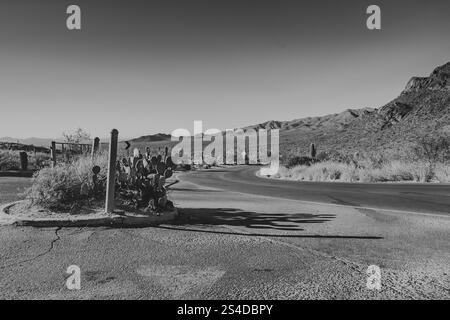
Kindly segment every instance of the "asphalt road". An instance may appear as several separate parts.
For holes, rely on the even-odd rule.
[[[335,200],[325,197],[324,205],[285,198],[295,191],[278,192],[272,181],[254,178],[250,169],[234,168],[229,172],[194,172],[182,175],[170,194],[180,212],[178,220],[157,227],[125,229],[101,228],[35,228],[0,226],[0,299],[450,299],[450,218],[446,216],[414,214],[330,205]],[[29,185],[29,180],[0,178],[0,202],[17,200],[17,190]],[[67,269],[72,264],[81,268],[81,290],[70,290],[66,287]],[[381,269],[381,290],[367,288],[368,268],[373,264]],[[263,185],[260,191],[250,186],[257,181]],[[251,178],[252,183],[243,181],[241,176]]]
[[[335,183],[303,182],[269,179],[256,176],[257,167],[247,167],[243,166],[231,168],[197,172],[188,176],[189,181],[205,186],[214,187],[231,191],[289,199],[360,207],[430,213],[450,215],[450,185],[434,184],[394,183],[379,183],[375,184],[363,183]]]

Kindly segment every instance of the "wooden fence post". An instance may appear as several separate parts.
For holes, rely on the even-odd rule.
[[[93,141],[91,153],[91,158],[94,159],[95,154],[98,152],[99,148],[100,139],[97,137],[95,137]]]
[[[51,144],[51,154],[52,166],[55,167],[56,165],[56,145],[55,141],[52,141]]]
[[[114,204],[115,182],[116,168],[117,154],[118,134],[118,130],[114,129],[111,132],[109,151],[108,173],[107,180],[106,200],[105,209],[106,213],[112,213],[114,209]]]

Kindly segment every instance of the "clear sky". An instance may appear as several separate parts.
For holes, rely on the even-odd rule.
[[[112,128],[118,128],[122,137],[132,137],[184,128],[192,129],[194,120],[203,120],[205,128],[224,129],[250,125],[270,120],[286,120],[339,112],[348,108],[380,107],[398,95],[412,75],[427,76],[436,66],[450,61],[450,0],[347,1],[219,0],[104,1],[62,0],[10,0],[0,2],[0,136],[25,137],[59,137],[63,131],[81,127],[95,136],[106,137]],[[82,31],[66,30],[66,7],[76,3],[82,8]],[[382,8],[382,31],[366,30],[366,7],[376,3]]]

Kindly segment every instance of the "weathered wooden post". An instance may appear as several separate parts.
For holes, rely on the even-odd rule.
[[[99,147],[100,139],[97,137],[95,137],[93,141],[91,153],[91,158],[94,159],[94,158],[97,153],[99,149]]]
[[[106,200],[105,209],[106,213],[112,213],[114,209],[114,202],[115,184],[116,166],[117,154],[118,134],[118,130],[114,129],[111,132],[109,151],[108,174],[107,181]]]
[[[53,141],[51,143],[51,152],[52,166],[55,167],[56,165],[56,143],[57,142]]]
[[[28,168],[28,156],[27,152],[23,151],[18,154],[20,155],[21,169],[22,171],[26,171]]]

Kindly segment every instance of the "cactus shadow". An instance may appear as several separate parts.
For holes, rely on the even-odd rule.
[[[261,236],[285,238],[312,238],[335,239],[352,239],[375,240],[383,239],[382,237],[376,236],[342,235],[304,235],[296,233],[292,234],[262,233],[253,233],[242,232],[238,229],[232,229],[232,227],[243,227],[249,229],[299,232],[304,231],[301,225],[308,224],[319,224],[326,223],[333,220],[336,216],[335,214],[320,214],[300,213],[286,214],[282,213],[278,214],[262,213],[246,211],[234,208],[184,208],[179,210],[180,215],[177,219],[171,222],[158,226],[158,228],[183,231],[198,232],[230,235],[253,236]],[[214,226],[230,227],[231,232],[220,231],[220,229],[213,229]]]
[[[288,214],[282,213],[277,214],[252,212],[231,208],[185,208],[180,210],[180,214],[179,218],[171,223],[173,225],[189,225],[201,227],[204,226],[230,226],[243,227],[251,229],[270,229],[288,231],[303,231],[302,224],[318,224],[328,222],[335,218],[335,214],[321,214],[299,213]]]

